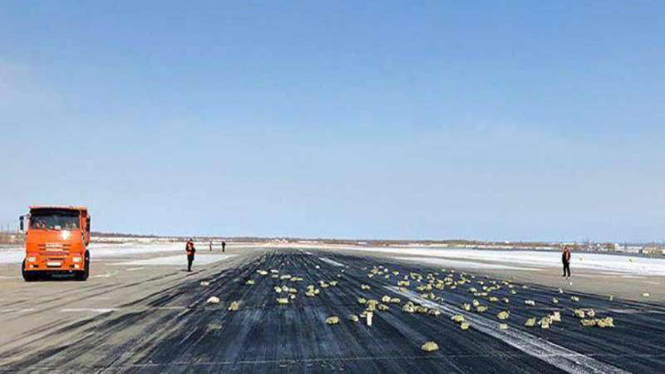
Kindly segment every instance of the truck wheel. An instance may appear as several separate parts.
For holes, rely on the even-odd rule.
[[[90,263],[88,255],[86,254],[84,265],[84,270],[82,271],[77,273],[75,277],[77,281],[86,281],[89,277],[89,271],[90,271],[89,267]]]
[[[82,279],[84,281],[85,281],[89,278],[90,268],[90,262],[88,258],[86,256],[85,264],[85,268],[83,272]]]
[[[37,279],[36,275],[32,274],[29,272],[25,270],[25,259],[22,264],[21,272],[23,277],[24,281],[29,282],[35,281]]]

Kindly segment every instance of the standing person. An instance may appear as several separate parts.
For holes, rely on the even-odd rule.
[[[569,247],[565,246],[562,253],[563,270],[563,274],[562,276],[567,278],[571,276],[570,269],[571,252]]]
[[[187,242],[186,245],[186,249],[188,264],[188,270],[186,271],[191,272],[191,268],[194,260],[194,256],[196,251],[194,244],[193,239],[190,238]]]
[[[209,248],[211,252],[213,249],[213,244],[212,239],[209,244]]]
[[[223,253],[225,252],[226,242],[224,241],[222,241],[222,245]]]

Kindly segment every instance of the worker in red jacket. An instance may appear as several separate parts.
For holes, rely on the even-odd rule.
[[[190,238],[187,242],[186,245],[186,249],[188,264],[188,270],[186,271],[191,272],[191,268],[194,260],[194,256],[196,251],[194,244],[193,239]]]
[[[562,253],[563,270],[563,274],[562,276],[567,278],[571,276],[570,269],[571,252],[569,247],[565,246]]]

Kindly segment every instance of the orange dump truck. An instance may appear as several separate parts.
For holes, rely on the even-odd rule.
[[[60,274],[73,274],[75,279],[84,281],[88,279],[90,268],[90,256],[87,247],[90,241],[90,219],[87,208],[83,207],[61,206],[31,206],[29,215],[20,216],[20,229],[26,233],[26,256],[22,266],[22,274],[25,281],[31,281],[36,280],[45,275]]]

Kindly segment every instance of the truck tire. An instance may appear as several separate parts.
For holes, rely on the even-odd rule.
[[[25,259],[22,264],[21,272],[23,277],[24,281],[28,282],[32,282],[36,280],[37,280],[37,276],[34,274],[25,270]]]
[[[90,268],[89,270],[90,265],[90,262],[89,255],[86,251],[84,263],[84,270],[76,274],[75,279],[79,281],[85,281],[89,278]]]

